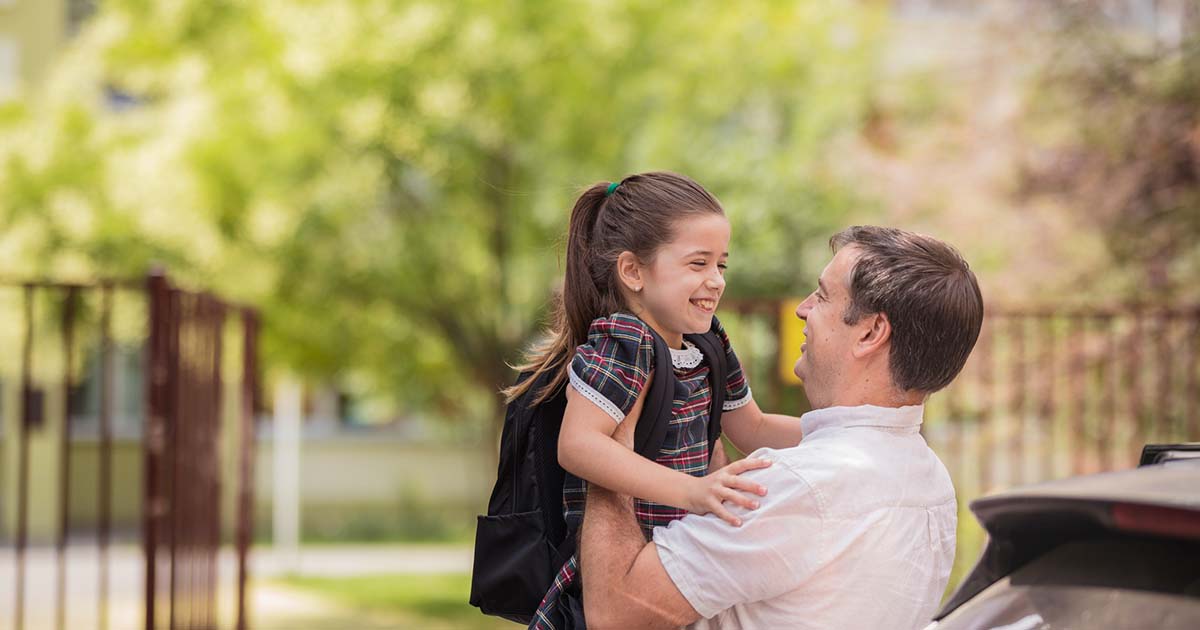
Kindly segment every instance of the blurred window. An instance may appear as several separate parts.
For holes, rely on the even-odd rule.
[[[84,22],[95,13],[97,0],[68,0],[67,7],[67,33],[72,36],[76,35]]]
[[[0,37],[0,103],[17,97],[19,84],[20,60],[19,49],[17,43],[8,37]],[[1,7],[6,0],[0,0]]]

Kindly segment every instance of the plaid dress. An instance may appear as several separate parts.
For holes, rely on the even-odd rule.
[[[654,363],[653,338],[647,324],[632,314],[618,313],[609,317],[597,319],[590,325],[587,342],[577,348],[570,367],[570,382],[575,389],[619,422],[631,410],[645,386]],[[671,419],[656,463],[695,476],[705,476],[710,458],[708,435],[709,410],[712,398],[708,380],[709,368],[698,348],[686,341],[684,350],[671,349],[676,383]],[[560,570],[538,609],[529,627],[534,630],[566,630],[570,625],[571,609],[582,611],[577,556],[572,556]],[[752,398],[743,371],[718,320],[716,330],[726,352],[728,370],[723,411],[730,411],[747,404]],[[634,498],[634,506],[637,519],[648,541],[655,526],[663,526],[686,515],[686,510]],[[564,482],[563,507],[569,535],[575,535],[581,525],[586,494],[586,482],[568,473]]]

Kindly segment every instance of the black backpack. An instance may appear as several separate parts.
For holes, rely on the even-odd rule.
[[[576,535],[568,531],[561,505],[566,472],[557,463],[557,444],[566,403],[565,384],[539,405],[528,404],[547,384],[552,375],[544,374],[521,396],[507,405],[501,439],[498,476],[489,501],[487,514],[478,517],[469,603],[485,613],[528,625],[561,567],[575,551]],[[669,424],[676,383],[670,352],[661,337],[651,329],[654,340],[654,377],[635,431],[635,451],[653,461],[657,458]],[[725,350],[713,326],[708,333],[684,335],[703,352],[709,367],[709,383],[712,395],[708,433],[711,454],[718,444],[727,370]],[[530,378],[531,372],[519,374],[518,383]]]

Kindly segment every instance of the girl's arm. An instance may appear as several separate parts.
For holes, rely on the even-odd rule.
[[[766,460],[741,460],[705,477],[695,477],[650,461],[612,438],[618,425],[609,415],[570,386],[567,390],[567,405],[558,442],[558,461],[564,469],[581,478],[616,492],[702,514],[712,512],[737,527],[741,521],[722,506],[722,502],[729,501],[749,509],[757,508],[758,502],[742,493],[766,494],[766,488],[738,476],[741,472],[770,465]],[[636,423],[639,418],[649,386],[648,381],[637,401],[623,423]],[[635,428],[636,424],[631,424],[627,430]]]
[[[766,414],[760,409],[755,401],[751,401],[740,408],[722,414],[721,425],[722,431],[742,453],[747,454],[764,447],[777,449],[795,446],[799,443],[802,437],[801,423],[798,417],[776,414]]]

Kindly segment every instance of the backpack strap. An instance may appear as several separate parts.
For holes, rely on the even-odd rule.
[[[653,337],[654,345],[654,366],[653,379],[635,428],[634,451],[652,461],[657,459],[670,422],[676,381],[670,352],[664,340],[651,328],[647,327]],[[568,532],[564,540],[554,550],[564,562],[577,550],[577,532]]]
[[[656,460],[668,428],[674,396],[675,381],[671,356],[667,345],[660,335],[651,328],[647,327],[653,337],[654,345],[654,371],[651,385],[635,430],[634,451],[652,461]]]
[[[565,381],[553,394],[539,405],[533,413],[529,430],[526,434],[533,442],[533,448],[520,451],[528,458],[524,465],[529,466],[536,484],[537,497],[532,505],[542,507],[546,535],[549,540],[556,542],[566,537],[567,531],[561,507],[565,471],[559,466],[557,456],[557,445],[561,427],[561,420],[566,408]],[[547,384],[551,378],[546,377]]]
[[[728,374],[728,366],[724,345],[716,331],[717,324],[715,317],[712,326],[708,332],[701,334],[690,334],[684,336],[699,348],[703,354],[710,368],[708,378],[710,387],[711,401],[708,433],[710,452],[714,449],[721,434],[721,419],[725,397],[726,382]]]

